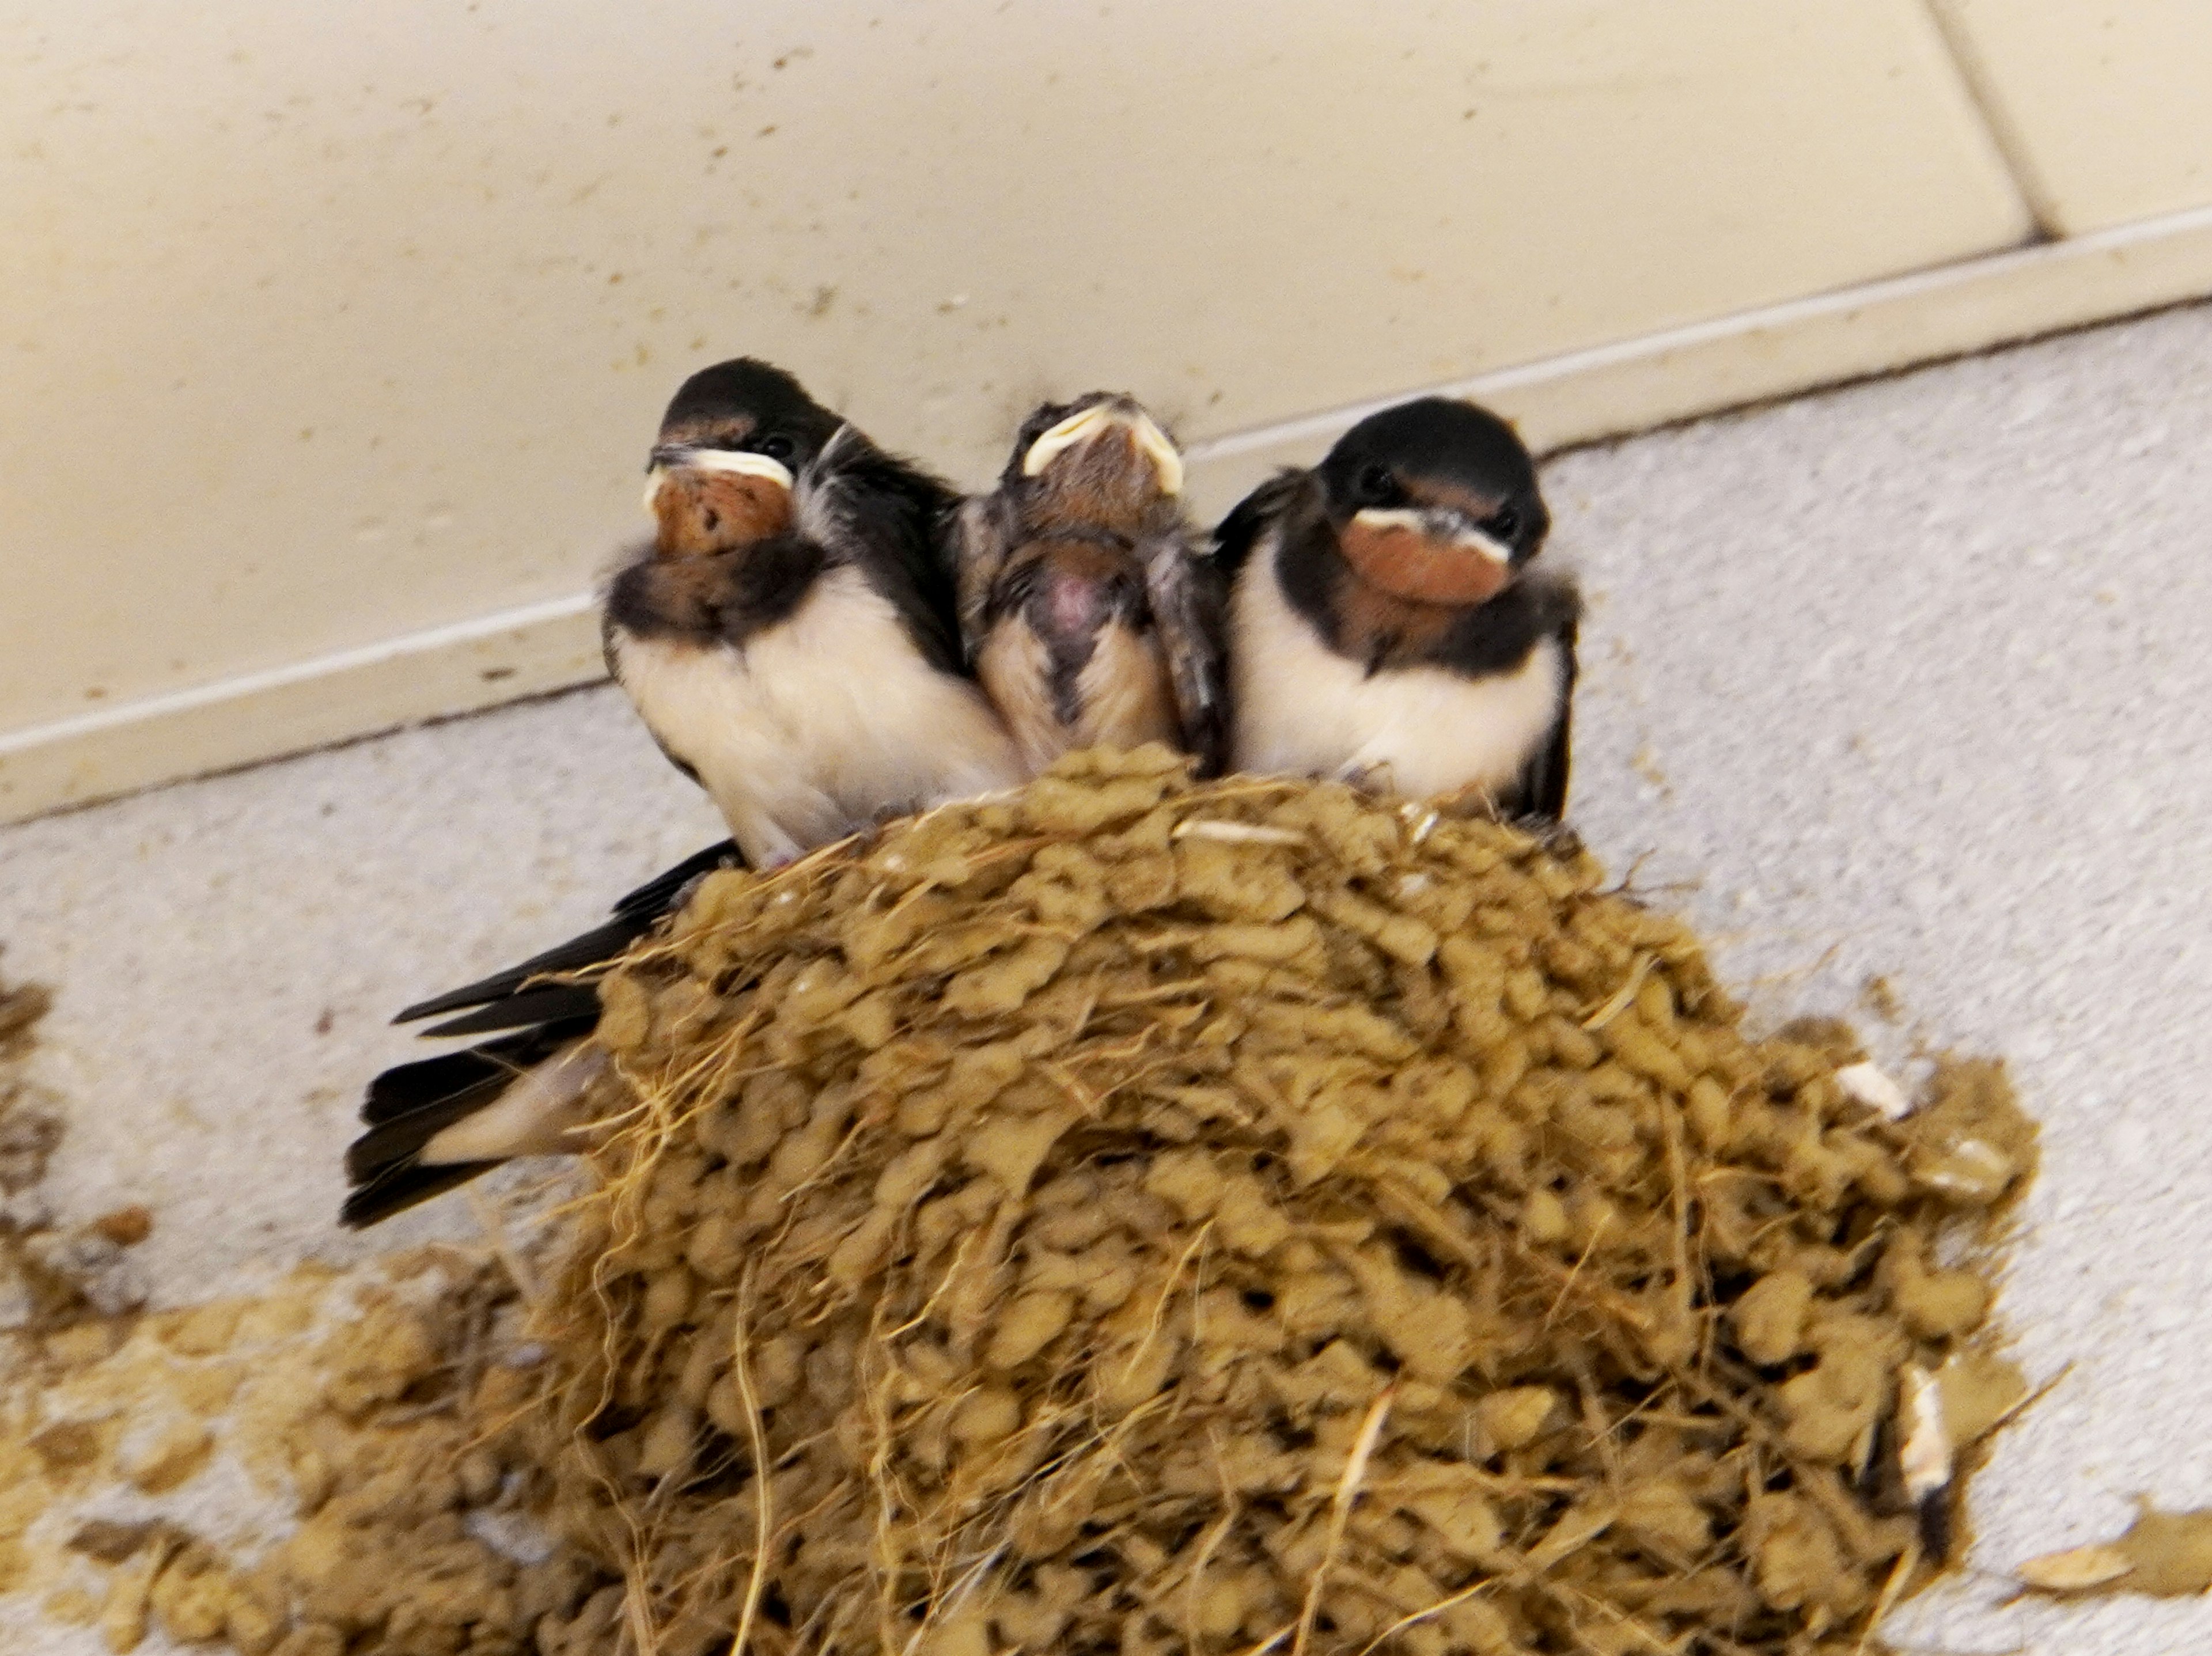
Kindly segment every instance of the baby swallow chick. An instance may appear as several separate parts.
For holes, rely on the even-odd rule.
[[[407,1009],[399,1022],[458,1012],[428,1034],[493,1036],[474,1046],[388,1069],[371,1082],[362,1113],[366,1131],[349,1149],[345,1224],[368,1226],[521,1155],[572,1150],[604,1059],[589,1040],[599,1022],[598,975],[684,902],[697,880],[722,865],[773,866],[893,811],[1012,785],[1024,774],[1010,739],[966,670],[938,538],[952,497],[941,483],[875,446],[771,365],[743,358],[697,373],[678,391],[652,452],[647,502],[657,535],[613,579],[605,634],[610,664],[666,754],[713,796],[734,839],[695,855],[623,900],[610,921],[514,968]]]
[[[1182,500],[1182,460],[1173,442],[1131,397],[1101,392],[1037,409],[1024,424],[996,489],[964,503],[954,525],[953,548],[963,634],[977,675],[1033,773],[1067,751],[1100,743],[1127,748],[1159,740],[1194,754],[1201,774],[1217,773],[1225,761],[1228,731],[1223,650],[1225,585],[1187,518]]]
[[[772,867],[891,813],[993,791],[1024,774],[1006,731],[966,669],[938,534],[953,497],[936,479],[883,450],[813,401],[787,373],[743,358],[693,375],[672,402],[652,457],[647,503],[659,526],[654,541],[616,575],[607,597],[604,640],[610,667],[669,756],[709,792],[749,863]]]
[[[1231,610],[1235,769],[1369,779],[1413,798],[1481,792],[1499,815],[1557,821],[1565,810],[1579,597],[1571,580],[1529,572],[1549,525],[1532,458],[1510,427],[1487,411],[1462,402],[1428,397],[1382,411],[1355,424],[1314,470],[1287,471],[1258,488],[1216,531],[1217,556],[1234,581]]]

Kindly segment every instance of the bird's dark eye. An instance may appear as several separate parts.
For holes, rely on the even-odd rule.
[[[1510,540],[1516,534],[1522,525],[1521,516],[1516,509],[1510,507],[1500,509],[1486,520],[1483,526],[1488,533],[1500,540]]]
[[[757,452],[766,457],[781,462],[788,460],[794,452],[794,445],[790,438],[779,434],[768,436],[759,440],[755,446]]]
[[[1386,502],[1395,498],[1398,493],[1396,482],[1389,468],[1384,464],[1376,462],[1362,469],[1358,479],[1358,487],[1363,499],[1377,503]]]

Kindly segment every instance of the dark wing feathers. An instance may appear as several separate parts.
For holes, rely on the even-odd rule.
[[[1516,813],[1556,823],[1565,820],[1570,779],[1572,701],[1577,674],[1578,620],[1571,616],[1555,636],[1564,656],[1563,677],[1556,719],[1547,741],[1530,756],[1516,784]]]
[[[1503,666],[1525,658],[1527,651],[1547,637],[1558,646],[1562,659],[1556,719],[1544,742],[1530,755],[1516,782],[1510,804],[1513,814],[1559,823],[1565,818],[1570,778],[1572,701],[1578,671],[1577,651],[1582,599],[1571,576],[1547,573],[1526,575],[1504,596],[1475,613],[1497,616],[1488,640],[1470,634],[1453,641],[1469,656],[1485,660],[1494,654]]]
[[[848,424],[840,428],[802,475],[795,494],[799,528],[832,555],[860,566],[871,582],[896,608],[926,659],[941,672],[963,672],[951,573],[940,543],[959,498],[946,484],[909,461],[881,450]]]
[[[444,1053],[386,1069],[372,1080],[366,1093],[360,1119],[372,1126],[387,1123],[489,1087],[478,1103],[489,1102],[516,1077],[574,1039],[589,1033],[596,1021],[596,1008],[590,1017],[572,1019],[505,1035],[461,1051]]]
[[[1171,678],[1186,746],[1197,760],[1197,773],[1203,778],[1219,775],[1227,765],[1230,731],[1225,648],[1228,587],[1226,576],[1212,557],[1179,536],[1165,546],[1152,549],[1145,560],[1147,597]]]
[[[591,1031],[592,1021],[579,1019],[527,1030],[469,1049],[388,1069],[372,1082],[361,1115],[368,1130],[349,1147],[345,1159],[351,1188],[340,1210],[341,1223],[356,1229],[370,1225],[463,1183],[499,1164],[492,1161],[425,1167],[415,1160],[425,1145],[446,1128],[477,1113],[495,1101],[519,1076]]]
[[[365,1228],[465,1183],[501,1164],[490,1162],[466,1162],[426,1166],[405,1159],[355,1185],[340,1209],[340,1222],[349,1228]]]
[[[1017,527],[1000,495],[971,497],[961,503],[945,519],[945,550],[951,567],[956,597],[956,611],[966,661],[971,667],[986,631],[994,591],[1015,547]]]
[[[1232,584],[1264,532],[1286,509],[1297,493],[1310,483],[1311,474],[1296,470],[1285,470],[1256,487],[1232,508],[1213,531],[1213,561],[1224,582]]]
[[[613,958],[652,927],[655,915],[619,917],[514,966],[476,982],[408,1007],[393,1019],[394,1023],[407,1023],[452,1011],[512,998],[533,979],[586,968]]]
[[[643,917],[655,921],[678,904],[692,883],[707,874],[720,869],[743,866],[742,856],[733,840],[726,840],[691,855],[621,898],[611,911],[618,917]]]
[[[612,962],[684,901],[697,881],[715,870],[743,864],[734,843],[726,840],[696,853],[622,897],[611,920],[507,970],[409,1008],[396,1022],[410,1022],[460,1009],[480,1008],[424,1031],[429,1037],[512,1031],[468,1048],[391,1067],[371,1080],[360,1113],[367,1131],[348,1149],[347,1168],[353,1187],[341,1210],[341,1222],[354,1228],[371,1224],[455,1186],[497,1164],[489,1162],[425,1168],[414,1158],[435,1134],[496,1102],[517,1077],[592,1032],[600,1012],[596,981],[562,981],[562,976]]]

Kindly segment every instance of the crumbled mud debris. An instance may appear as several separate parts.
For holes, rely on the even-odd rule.
[[[60,1103],[27,1078],[24,1067],[48,1000],[43,990],[0,988],[0,1268],[13,1308],[0,1337],[0,1622],[10,1616],[8,1595],[33,1593],[47,1622],[91,1628],[119,1656],[158,1631],[177,1644],[220,1642],[247,1656],[343,1656],[349,1652],[492,1656],[604,1650],[565,1632],[609,1578],[556,1538],[550,1480],[528,1429],[544,1351],[523,1333],[523,1306],[503,1267],[485,1250],[430,1248],[343,1273],[304,1266],[263,1291],[174,1311],[147,1312],[126,1256],[157,1224],[144,1206],[123,1206],[75,1229],[60,1227],[38,1188],[64,1129]]]
[[[104,1350],[55,1350],[70,1335],[47,1335],[43,1361],[20,1370],[0,1422],[0,1590],[38,1590],[49,1618],[97,1626],[110,1650],[127,1652],[156,1629],[178,1643],[218,1641],[248,1656],[362,1651],[520,1653],[568,1650],[564,1630],[610,1577],[556,1539],[552,1483],[527,1429],[543,1351],[523,1335],[521,1307],[501,1266],[483,1253],[441,1247],[343,1273],[303,1267],[259,1295],[138,1317]]]
[[[2063,1597],[2084,1597],[2131,1593],[2159,1597],[2196,1596],[2212,1590],[2212,1509],[2161,1512],[2145,1500],[2130,1529],[2114,1542],[2093,1544],[2039,1556],[2020,1566],[2014,1574],[2024,1586],[2038,1592]]]
[[[37,984],[10,986],[0,980],[0,1338],[11,1330],[60,1328],[87,1316],[117,1316],[134,1310],[145,1301],[144,1287],[126,1252],[150,1232],[150,1216],[143,1229],[116,1214],[76,1230],[61,1228],[40,1187],[65,1131],[58,1101],[30,1077],[28,1063],[39,1024],[51,1007],[51,993]]]

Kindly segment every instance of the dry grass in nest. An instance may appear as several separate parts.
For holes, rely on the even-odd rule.
[[[1081,755],[1011,799],[942,810],[772,873],[714,876],[670,931],[605,984],[602,1033],[623,1086],[568,1271],[546,1290],[562,1501],[577,1537],[630,1574],[636,1646],[679,1656],[710,1650],[981,1656],[1011,1648],[1155,1653],[1854,1652],[1884,1604],[1924,1577],[1895,1465],[1898,1377],[1912,1364],[1937,1375],[1954,1438],[1967,1445],[2012,1401],[2017,1381],[1978,1349],[1992,1295],[1978,1241],[2033,1171],[2033,1135],[1994,1065],[1947,1065],[1918,1112],[1894,1121],[1853,1099],[1836,1072],[1863,1056],[1839,1025],[1752,1041],[1685,926],[1613,892],[1579,849],[1321,785],[1238,779],[1194,786],[1169,755]]]

